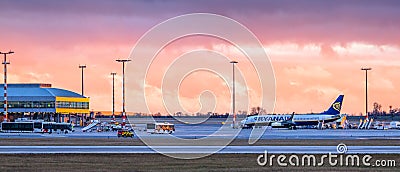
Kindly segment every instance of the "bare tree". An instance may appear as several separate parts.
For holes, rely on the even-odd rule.
[[[266,114],[266,110],[264,108],[260,107],[253,107],[252,106],[250,115],[265,114]]]
[[[382,113],[381,108],[382,110],[382,105],[376,102],[374,102],[373,105],[373,113],[372,111],[373,115],[381,115]]]

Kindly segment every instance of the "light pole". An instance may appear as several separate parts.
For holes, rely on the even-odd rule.
[[[128,61],[132,61],[128,59],[119,59],[115,61],[123,63],[122,64],[122,78],[123,76],[122,85],[122,95],[123,99],[122,106],[122,127],[125,127],[126,114],[125,109],[125,63],[130,62]]]
[[[372,69],[373,68],[362,68],[360,69],[365,71],[365,76],[366,86],[365,84],[366,88],[365,86],[366,96],[366,100],[365,98],[366,102],[365,101],[366,105],[365,103],[366,110],[365,108],[366,118],[368,118],[368,71]]]
[[[233,74],[232,72],[233,76],[233,82],[232,97],[232,104],[233,120],[233,126],[231,127],[235,128],[236,123],[236,119],[235,104],[235,64],[239,62],[235,61],[232,61],[229,63],[233,63],[232,64],[233,69],[232,67]]]
[[[79,68],[81,68],[81,84],[82,94],[80,95],[84,96],[84,70],[86,67],[86,65],[79,65]]]
[[[11,51],[10,51],[5,53],[1,52],[0,53],[0,54],[4,54],[4,62],[3,60],[4,68],[4,118],[5,116],[4,121],[7,121],[8,120],[8,116],[7,109],[8,111],[7,95],[7,64],[11,64],[8,62],[7,61],[7,54],[12,54],[15,52]]]
[[[114,83],[115,75],[118,73],[113,72],[112,74],[111,72],[112,78],[112,122],[115,122],[115,92]]]

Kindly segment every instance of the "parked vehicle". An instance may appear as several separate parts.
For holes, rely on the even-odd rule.
[[[393,121],[389,123],[391,124],[390,125],[389,128],[392,129],[400,129],[400,122],[398,121]]]
[[[169,123],[165,122],[166,123],[151,123],[147,124],[146,129],[148,133],[155,134],[171,134],[175,132],[175,129],[174,124]]]
[[[131,139],[134,135],[132,131],[124,130],[118,130],[117,132],[117,136],[120,137],[131,137]]]

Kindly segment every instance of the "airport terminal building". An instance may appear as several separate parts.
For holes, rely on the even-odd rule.
[[[8,115],[10,121],[23,117],[33,119],[42,119],[46,121],[65,122],[73,122],[80,123],[81,126],[84,121],[83,121],[89,113],[89,98],[68,90],[57,88],[52,88],[50,84],[7,84]],[[1,101],[0,107],[4,107],[4,102]],[[1,95],[0,100],[5,100],[4,99],[3,95]],[[5,112],[1,111],[3,117]],[[72,120],[73,117],[76,120]]]

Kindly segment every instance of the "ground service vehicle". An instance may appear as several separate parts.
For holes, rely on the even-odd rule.
[[[400,129],[400,122],[398,121],[394,121],[390,122],[390,129]]]
[[[132,138],[134,134],[133,133],[133,132],[126,130],[118,130],[117,132],[117,136],[120,137],[131,137]]]
[[[33,121],[35,122],[29,121],[25,121],[23,122],[5,122],[1,123],[1,128],[2,132],[35,132],[46,133],[50,133],[54,131],[59,131],[63,132],[68,133],[68,131],[73,131],[72,126],[70,123],[65,123],[47,122]]]
[[[1,130],[4,132],[33,132],[34,130],[34,123],[32,122],[5,122],[1,123]]]
[[[151,123],[147,124],[146,129],[148,133],[155,134],[171,134],[175,132],[175,129],[174,124],[169,123],[165,122],[166,123]]]
[[[72,126],[72,124],[68,123],[63,123],[47,122],[43,122],[43,129],[42,127],[43,132],[48,132],[50,133],[54,131],[57,132],[59,129],[62,132],[68,133],[68,131],[73,131]]]

